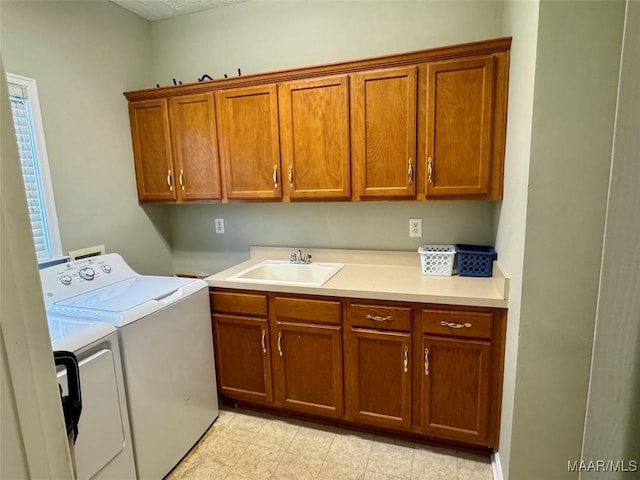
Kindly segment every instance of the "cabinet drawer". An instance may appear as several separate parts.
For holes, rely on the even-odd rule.
[[[350,304],[349,322],[351,326],[359,326],[377,329],[403,331],[411,331],[412,308],[408,307],[358,304]]]
[[[332,324],[341,324],[341,303],[338,301],[301,299],[302,298],[276,297],[274,300],[274,307],[276,316],[278,320],[288,320],[302,322]]]
[[[474,312],[442,310],[422,309],[422,332],[432,334],[490,339],[492,330],[493,313],[489,312]]]
[[[212,312],[228,313],[235,314],[266,317],[268,315],[267,304],[267,296],[259,294],[212,291],[210,293],[210,303]]]

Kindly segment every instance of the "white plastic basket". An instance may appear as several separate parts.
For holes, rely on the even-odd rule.
[[[419,247],[418,252],[421,258],[422,275],[433,275],[448,276],[452,275],[454,262],[454,258],[456,253],[456,249],[454,245],[424,245]]]

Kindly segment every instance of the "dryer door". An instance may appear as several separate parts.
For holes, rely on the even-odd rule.
[[[88,480],[106,465],[123,450],[125,442],[123,427],[123,421],[119,401],[113,352],[108,349],[102,349],[79,361],[79,365],[83,407],[78,426],[78,435],[75,446],[75,451],[78,480]],[[62,370],[58,374],[59,383],[63,386],[63,392],[66,396],[66,370]]]

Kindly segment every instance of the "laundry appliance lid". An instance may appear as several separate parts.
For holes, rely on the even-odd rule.
[[[63,350],[75,352],[88,345],[100,340],[116,331],[114,327],[103,323],[98,323],[80,320],[81,319],[67,319],[51,315],[47,319],[50,338],[53,350]]]
[[[101,321],[106,322],[118,327],[152,313],[196,291],[207,287],[206,282],[198,279],[152,276],[138,276],[63,300],[49,306],[47,311],[51,314]]]

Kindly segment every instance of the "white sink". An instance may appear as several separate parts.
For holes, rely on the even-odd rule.
[[[296,264],[285,261],[266,260],[245,270],[229,277],[227,281],[268,284],[290,285],[321,286],[340,270],[345,264],[329,263]]]

